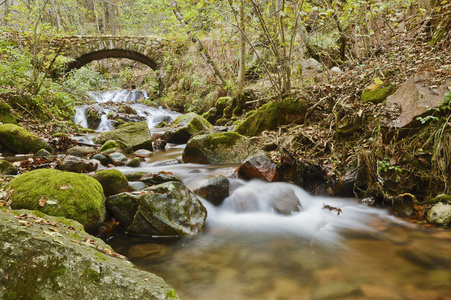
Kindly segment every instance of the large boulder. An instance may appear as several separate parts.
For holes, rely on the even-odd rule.
[[[279,126],[294,123],[302,123],[306,112],[306,105],[303,100],[287,98],[279,102],[270,102],[264,105],[247,117],[244,121],[237,125],[235,129],[236,132],[247,136],[256,136],[266,130],[276,130]]]
[[[99,181],[104,191],[105,196],[107,197],[124,192],[128,192],[129,188],[128,180],[123,173],[116,169],[105,169],[107,170],[102,170],[95,173],[92,177]]]
[[[261,150],[260,150],[247,138],[235,132],[227,132],[223,133],[216,133],[208,135],[202,135],[194,137],[188,142],[183,152],[183,161],[186,163],[214,164],[240,164],[248,158],[254,155],[263,154],[265,153]]]
[[[0,280],[0,299],[148,299],[157,300],[170,299],[175,296],[175,292],[165,283],[163,279],[151,273],[139,270],[122,256],[116,253],[103,241],[84,232],[80,223],[66,219],[53,217],[24,210],[16,211],[0,210]]]
[[[108,209],[121,224],[129,234],[151,236],[157,235],[168,236],[192,235],[202,231],[206,220],[207,212],[205,208],[192,192],[180,182],[168,182],[143,190],[147,192],[136,195],[129,193],[122,193],[108,198],[106,204]]]
[[[214,132],[214,127],[206,120],[202,117],[194,113],[190,113],[180,116],[171,123],[167,131],[163,134],[162,139],[170,143],[182,144],[187,143],[190,138],[197,135],[202,134],[208,134]]]
[[[11,107],[7,104],[3,102],[0,102],[0,123],[7,124],[17,124],[17,120],[16,119],[11,112]]]
[[[392,119],[387,121],[387,126],[398,128],[403,128],[410,127],[416,123],[419,123],[416,117],[423,117],[431,113],[430,109],[438,107],[442,105],[446,94],[449,92],[448,87],[450,83],[442,85],[438,87],[432,87],[427,83],[433,76],[427,72],[419,72],[411,77],[399,87],[395,93],[387,98],[386,105],[387,112],[394,111],[398,111],[400,108],[400,113]]]
[[[94,143],[102,144],[109,140],[119,141],[128,145],[135,151],[139,149],[144,149],[148,150],[153,151],[152,140],[151,134],[146,121],[141,122],[133,123],[128,123],[120,126],[116,129],[106,132],[102,133],[94,138]]]
[[[10,181],[5,188],[5,190],[13,190],[12,194],[9,200],[13,209],[25,209],[36,210],[52,216],[56,216],[68,218],[78,221],[89,231],[94,230],[104,220],[105,214],[105,200],[101,184],[96,180],[86,175],[61,171],[53,169],[38,169],[21,175]]]
[[[0,126],[0,143],[4,145],[11,151],[18,154],[23,154],[34,153],[41,149],[45,149],[52,153],[56,151],[45,141],[41,138],[31,133],[25,129],[17,125],[11,124],[4,124]]]

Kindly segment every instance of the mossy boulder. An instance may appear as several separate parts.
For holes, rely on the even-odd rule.
[[[13,190],[10,200],[12,209],[27,209],[36,210],[52,216],[56,216],[63,217],[75,220],[81,223],[87,231],[93,230],[104,220],[105,214],[105,200],[101,184],[96,180],[86,175],[75,173],[61,171],[53,169],[38,169],[21,175],[10,181],[5,188],[5,190]]]
[[[122,193],[108,198],[106,204],[108,209],[127,231],[131,234],[138,235],[153,236],[157,235],[170,236],[193,235],[203,230],[207,214],[206,209],[193,193],[180,182],[173,182],[171,181],[146,189],[146,193],[136,195],[128,193]]]
[[[439,202],[433,206],[428,210],[426,218],[429,223],[439,225],[447,225],[451,223],[451,204],[447,203]]]
[[[214,133],[214,127],[206,120],[202,117],[194,113],[189,113],[184,115],[180,116],[171,123],[168,129],[168,131],[163,134],[162,139],[170,143],[182,144],[187,143],[190,138],[197,135],[202,134]]]
[[[108,141],[111,140],[124,143],[124,144],[128,145],[135,151],[139,149],[144,149],[148,150],[153,151],[152,139],[150,131],[147,122],[143,121],[144,122],[129,123],[122,125],[115,129],[104,133],[102,133],[94,138],[94,142],[99,144],[103,144]]]
[[[123,173],[116,169],[109,169],[105,170],[102,170],[95,173],[92,177],[98,181],[99,181],[103,188],[106,197],[120,193],[128,191],[129,187],[128,180]]]
[[[294,123],[301,123],[303,122],[306,110],[306,105],[303,100],[287,98],[279,102],[270,102],[264,105],[247,117],[244,121],[237,125],[235,129],[236,132],[247,136],[256,136],[266,130],[276,130],[279,126]]]
[[[0,160],[0,174],[5,175],[17,175],[18,171],[17,167],[14,166],[11,162],[3,160]]]
[[[251,156],[260,154],[264,155],[263,151],[258,149],[249,139],[235,132],[227,132],[223,133],[216,133],[208,135],[202,135],[191,138],[185,148],[183,154],[183,161],[186,163],[214,164],[240,164]]]
[[[63,218],[58,218],[27,210],[12,211],[6,210],[0,210],[0,275],[0,299],[118,299],[143,299],[162,300],[169,299],[168,295],[175,295],[174,290],[165,283],[163,279],[151,273],[137,269],[134,265],[112,250],[110,246],[101,240],[84,232],[80,223]],[[58,232],[52,232],[53,228],[57,228]]]
[[[25,129],[17,125],[11,124],[4,124],[0,126],[0,143],[4,144],[11,152],[19,154],[23,154],[34,153],[41,149],[45,149],[53,154],[55,151],[48,143],[41,138],[31,133]]]
[[[7,124],[17,124],[17,120],[16,119],[11,112],[11,107],[7,104],[3,102],[0,102],[0,123]]]
[[[381,85],[375,88],[366,88],[363,92],[361,97],[361,101],[367,103],[365,102],[370,102],[376,104],[382,103],[384,101],[392,94],[394,90],[394,86],[390,85]]]

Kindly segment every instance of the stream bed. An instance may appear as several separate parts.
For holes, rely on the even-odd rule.
[[[178,238],[116,236],[108,241],[115,251],[124,255],[139,268],[159,275],[176,290],[181,299],[203,300],[244,299],[451,299],[451,232],[449,227],[434,227],[403,220],[392,215],[387,209],[374,208],[358,203],[356,199],[342,199],[311,196],[299,187],[286,183],[268,183],[256,180],[246,181],[235,178],[234,173],[237,166],[182,164],[181,157],[184,145],[169,145],[164,149],[145,154],[145,160],[139,168],[117,167],[123,173],[141,171],[156,173],[160,171],[171,172],[182,180],[188,188],[198,187],[201,182],[212,175],[223,175],[229,178],[231,195],[221,206],[216,207],[201,199],[208,213],[205,231],[197,236]],[[302,212],[288,216],[277,214],[265,205],[268,198],[277,196],[280,191],[290,189],[301,202]],[[136,111],[147,120],[152,133],[160,133],[154,128],[156,116],[168,116],[171,120],[178,115],[166,110],[142,108],[131,99]],[[252,193],[257,202],[255,212],[237,212],[235,198],[238,193]],[[96,131],[109,130],[109,123],[102,123]],[[339,208],[341,212],[325,209],[324,205]],[[84,121],[79,111],[80,125]],[[105,109],[103,115],[107,115],[109,111]]]

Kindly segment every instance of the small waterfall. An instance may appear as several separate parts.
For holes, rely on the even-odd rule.
[[[162,121],[169,123],[181,114],[165,109],[152,107],[136,102],[139,100],[148,98],[147,92],[143,90],[115,90],[103,92],[93,91],[88,92],[89,97],[94,103],[94,104],[77,107],[73,119],[75,123],[83,127],[93,129],[98,132],[102,132],[114,129],[114,122],[108,118],[108,114],[115,111],[115,106],[125,102],[131,109],[131,110],[136,112],[136,115],[115,112],[115,117],[119,118],[126,122],[129,121],[148,121],[149,128],[153,128]],[[98,114],[97,120],[101,120],[99,121],[91,122],[87,116],[90,113]]]

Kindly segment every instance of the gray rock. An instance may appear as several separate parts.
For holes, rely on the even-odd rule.
[[[108,155],[108,157],[112,164],[116,166],[122,166],[126,164],[128,160],[126,156],[123,154],[119,152],[113,152]]]
[[[167,131],[163,134],[162,139],[170,143],[183,144],[187,142],[191,137],[201,134],[206,134],[214,132],[214,127],[206,120],[202,117],[194,113],[188,113],[188,114],[180,116],[171,123]]]
[[[139,181],[130,181],[129,184],[129,188],[130,186],[131,190],[138,191],[145,189],[149,186],[144,183]]]
[[[451,223],[451,205],[440,202],[436,204],[432,207],[432,208],[428,210],[426,218],[428,222],[432,224],[443,225],[447,225]]]
[[[96,154],[90,157],[92,159],[98,160],[103,166],[107,166],[110,162],[110,161],[107,156],[106,156],[102,154]]]
[[[87,173],[96,171],[98,167],[98,163],[94,161],[86,159],[83,159],[79,157],[69,155],[64,158],[64,159],[62,163],[58,166],[59,169],[63,171],[79,173]]]
[[[156,236],[171,236],[192,235],[202,231],[206,219],[207,213],[205,208],[192,192],[179,182],[168,182],[144,190],[148,193],[143,193],[136,195],[129,193],[122,193],[108,198],[106,202],[108,209],[121,224],[128,233],[135,235]]]
[[[67,150],[67,154],[70,155],[80,157],[86,157],[89,155],[96,153],[96,150],[91,147],[85,146],[76,146]]]
[[[247,138],[235,132],[226,132],[224,133],[218,133],[207,135],[202,135],[194,137],[187,143],[183,153],[183,162],[188,163],[215,164],[240,164],[251,156],[258,155],[264,155],[263,151],[255,147],[253,143]]]
[[[141,181],[150,186],[152,185],[156,185],[171,181],[176,181],[181,182],[181,180],[177,177],[171,173],[169,172],[159,171],[161,172],[159,172],[155,174],[147,174],[141,177],[140,180]]]
[[[0,256],[4,259],[0,259],[0,299],[46,299],[50,300],[65,299],[142,299],[162,300],[175,293],[161,278],[151,273],[139,270],[128,261],[113,251],[103,241],[85,233],[81,224],[67,219],[50,217],[42,214],[39,219],[28,211],[14,211],[0,210]],[[16,219],[13,215],[22,215],[23,220]],[[59,231],[54,232],[52,228]]]
[[[218,175],[207,179],[203,182],[199,188],[194,191],[195,194],[205,199],[214,205],[219,206],[229,195],[230,185],[229,181],[226,177],[221,175]]]

